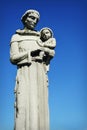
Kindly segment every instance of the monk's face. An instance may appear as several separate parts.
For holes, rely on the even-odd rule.
[[[25,21],[25,26],[29,29],[33,30],[35,27],[38,21],[38,15],[35,13],[32,13],[28,14],[28,15]]]

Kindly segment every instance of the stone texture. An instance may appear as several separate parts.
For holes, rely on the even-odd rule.
[[[50,60],[54,57],[55,52],[54,49],[56,45],[56,41],[55,38],[53,38],[52,30],[48,29],[50,28],[45,28],[45,30],[48,30],[48,34],[45,33],[44,36],[41,37],[41,33],[43,32],[35,31],[34,29],[40,17],[39,12],[35,10],[29,10],[25,12],[25,13],[22,17],[22,19],[21,19],[24,25],[24,27],[22,30],[18,29],[11,39],[10,50],[10,59],[11,63],[17,66],[17,73],[15,87],[14,94],[15,92],[15,123],[14,130],[49,130],[49,114],[48,95],[48,78],[47,73],[49,69]],[[51,32],[51,36],[50,34]]]

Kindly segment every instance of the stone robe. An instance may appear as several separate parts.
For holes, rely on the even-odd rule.
[[[37,39],[39,38],[39,35],[28,35],[30,34],[24,35],[18,34],[14,34],[11,40],[10,55],[10,59],[13,64],[17,65],[17,72],[15,88],[15,123],[14,130],[49,130],[49,115],[48,96],[48,81],[46,67],[45,63],[35,54],[34,56],[31,56],[31,51],[32,53],[35,49],[36,50],[40,49],[40,47],[37,43]],[[23,57],[26,53],[28,56],[27,58]]]

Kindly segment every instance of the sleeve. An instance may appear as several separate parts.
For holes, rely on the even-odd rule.
[[[44,45],[42,41],[40,40],[42,39],[37,39],[37,42],[40,47],[43,47]]]
[[[10,59],[11,63],[16,64],[17,64],[18,59],[17,56],[19,54],[18,43],[16,42],[14,42],[10,44]]]
[[[47,48],[48,47],[44,47],[43,50],[45,53],[52,57],[54,57],[55,53],[55,50]]]
[[[17,64],[27,58],[28,60],[28,57],[29,53],[28,55],[29,52],[24,51],[26,52],[19,52],[18,42],[12,42],[10,46],[10,59],[11,63],[16,64]]]

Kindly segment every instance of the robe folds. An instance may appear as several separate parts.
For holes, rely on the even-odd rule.
[[[14,34],[12,37],[11,41],[10,50],[10,59],[13,64],[17,65],[17,73],[15,87],[14,94],[15,92],[15,123],[14,130],[49,130],[49,114],[48,95],[48,82],[46,66],[42,59],[36,57],[40,57],[35,54],[33,57],[31,54],[34,50],[39,50],[40,48],[40,47],[37,43],[37,39],[40,37],[37,35],[26,35]],[[21,57],[26,54],[29,56],[27,58],[23,57]],[[21,54],[22,56],[20,56]]]

